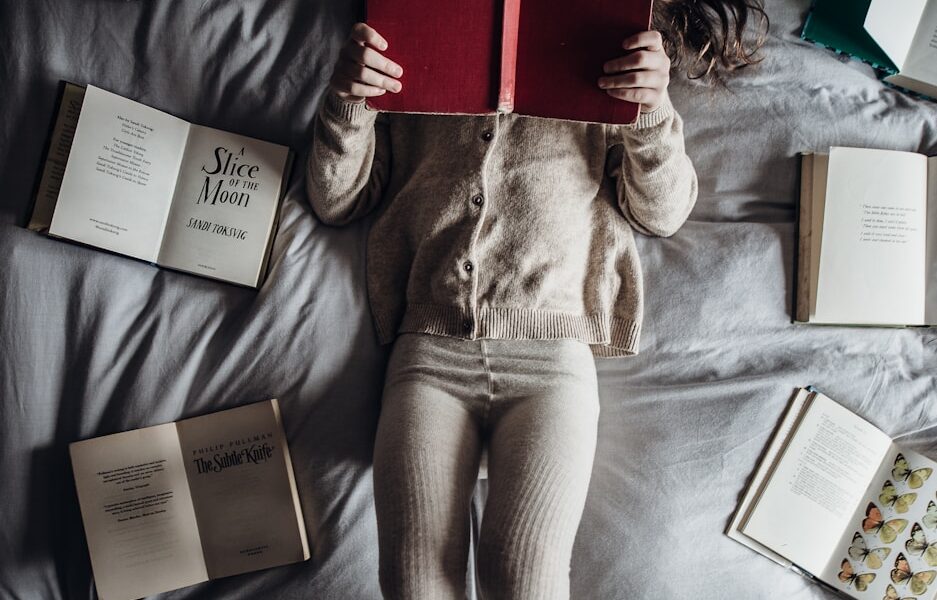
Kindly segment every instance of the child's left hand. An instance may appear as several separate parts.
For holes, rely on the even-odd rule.
[[[669,83],[670,60],[664,50],[662,36],[658,31],[645,31],[634,35],[623,41],[622,48],[631,51],[624,56],[605,62],[602,70],[608,75],[598,78],[598,85],[614,98],[641,104],[643,113],[653,111],[663,103],[667,96],[667,87]]]

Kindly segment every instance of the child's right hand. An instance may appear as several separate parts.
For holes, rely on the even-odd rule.
[[[371,27],[364,23],[356,23],[352,28],[349,38],[343,47],[330,82],[330,88],[341,98],[350,102],[362,102],[365,98],[383,95],[387,90],[397,94],[403,87],[398,79],[403,73],[401,66],[383,56],[377,49],[383,51],[387,49],[387,41]]]

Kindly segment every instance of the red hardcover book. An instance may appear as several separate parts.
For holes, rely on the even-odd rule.
[[[497,0],[368,0],[367,20],[390,44],[384,54],[403,67],[402,91],[368,99],[369,107],[386,111],[449,114],[491,114],[497,112],[515,112],[526,115],[602,123],[633,123],[641,106],[612,98],[596,84],[606,61],[626,54],[621,45],[625,38],[650,28],[652,0]]]

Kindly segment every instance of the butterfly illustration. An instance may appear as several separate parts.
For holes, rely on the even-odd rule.
[[[912,572],[904,554],[899,552],[895,564],[895,568],[891,570],[891,581],[896,584],[908,584],[913,595],[920,595],[926,592],[928,587],[937,577],[937,571],[932,570],[917,572]]]
[[[886,589],[886,593],[882,600],[916,600],[916,597],[912,596],[901,598],[893,585],[889,584]]]
[[[920,488],[932,473],[932,468],[923,468],[912,470],[904,456],[900,452],[896,458],[892,472],[893,478],[899,481],[906,482],[910,488],[915,489]]]
[[[869,549],[862,535],[858,532],[854,534],[852,544],[848,550],[849,556],[854,560],[862,562],[868,567],[874,570],[879,569],[883,564],[883,562],[889,555],[892,549],[884,547]]]
[[[904,519],[893,519],[886,522],[883,518],[880,510],[874,503],[870,502],[867,508],[866,517],[862,522],[862,528],[865,533],[870,534],[878,534],[881,541],[887,544],[894,542],[898,535],[904,531],[908,525],[908,521]]]
[[[877,576],[873,573],[868,573],[858,574],[854,573],[852,566],[848,559],[844,559],[841,564],[841,570],[838,574],[838,579],[847,586],[852,585],[859,591],[866,591],[869,585]]]
[[[906,513],[917,498],[917,493],[912,493],[898,494],[895,486],[890,480],[886,480],[878,497],[879,500],[883,505],[892,506],[897,513]]]
[[[905,542],[905,547],[909,554],[922,557],[925,562],[930,566],[937,566],[937,540],[929,544],[922,528],[918,523],[914,523],[911,532],[911,538]]]
[[[937,525],[937,505],[934,501],[930,501],[927,506],[927,510],[925,515],[922,519],[922,522],[925,527],[929,529],[934,529]]]

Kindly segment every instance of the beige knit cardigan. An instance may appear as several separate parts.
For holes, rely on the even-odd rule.
[[[697,177],[684,148],[682,120],[668,102],[652,112],[641,115],[634,126],[603,125],[502,114],[483,116],[425,115],[377,112],[329,93],[317,115],[307,167],[307,194],[314,211],[325,225],[342,225],[377,210],[367,242],[367,287],[378,340],[389,344],[401,332],[417,332],[466,338],[531,339],[571,338],[590,344],[595,357],[623,356],[637,353],[643,313],[643,281],[633,233],[672,236],[688,217],[697,196]]]

